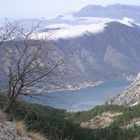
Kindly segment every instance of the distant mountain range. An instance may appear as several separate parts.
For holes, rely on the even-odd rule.
[[[103,7],[99,5],[89,5],[85,7],[84,7],[79,11],[72,14],[76,17],[104,17],[116,19],[122,19],[124,17],[128,17],[133,19],[137,22],[140,22],[140,6],[130,5],[114,4],[116,5],[111,5],[104,7]]]

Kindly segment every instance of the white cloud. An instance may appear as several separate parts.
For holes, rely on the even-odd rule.
[[[50,32],[52,35],[48,38],[53,40],[62,39],[72,38],[76,37],[81,36],[86,33],[90,33],[95,34],[103,32],[105,28],[107,25],[106,23],[115,21],[126,25],[129,26],[133,27],[133,24],[131,23],[134,23],[133,19],[131,19],[126,17],[122,19],[124,20],[111,19],[107,18],[74,18],[73,20],[75,21],[74,23],[68,22],[70,20],[62,20],[61,24],[51,24],[46,27],[49,28],[61,28],[59,29],[50,31]],[[46,32],[42,32],[38,34],[38,37],[44,37],[49,34]],[[81,24],[78,22],[77,21],[81,21]]]
[[[105,27],[106,27],[105,23],[97,23],[99,24],[94,24],[84,25],[86,24],[80,25],[76,25],[60,24],[50,25],[49,28],[51,27],[54,28],[62,28],[54,32],[52,32],[52,37],[51,35],[50,39],[58,39],[63,38],[63,39],[76,37],[79,36],[83,35],[83,34],[88,32],[93,33],[98,33],[103,32]],[[46,33],[39,33],[39,36],[43,36],[43,34],[45,35]]]
[[[45,28],[68,28],[70,26],[67,24],[52,24],[50,25],[49,25]]]
[[[130,18],[126,17],[124,17],[122,21],[119,21],[122,23],[128,26],[134,27],[133,26],[132,24],[134,23],[134,20]]]

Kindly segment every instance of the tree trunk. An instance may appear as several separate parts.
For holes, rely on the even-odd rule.
[[[10,109],[12,106],[13,102],[11,101],[7,101],[3,109],[3,112],[8,113]]]

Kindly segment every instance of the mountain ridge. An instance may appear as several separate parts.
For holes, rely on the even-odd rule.
[[[140,6],[132,5],[116,4],[112,5],[104,6],[105,7],[98,5],[89,5],[84,7],[77,12],[76,12],[72,14],[76,17],[104,17],[113,18],[120,19],[124,17],[127,17],[132,18],[137,21],[140,22],[140,15],[139,10],[140,12]]]
[[[140,31],[140,27],[131,27],[118,22],[110,22],[105,28],[104,32],[98,33],[97,34],[87,33],[82,36],[77,37],[73,38],[61,39],[52,41],[52,44],[63,54],[64,58],[67,57],[70,59],[66,61],[65,70],[67,76],[71,84],[77,82],[78,78],[79,82],[84,81],[94,81],[98,80],[101,81],[105,81],[109,79],[116,79],[121,78],[125,73],[128,77],[130,75],[134,75],[138,73],[140,68],[139,63],[140,56],[139,51],[140,53],[139,41]],[[67,79],[65,79],[66,83]]]
[[[49,44],[50,49],[49,56],[56,62],[63,59],[65,63],[60,68],[61,74],[56,74],[51,77],[49,77],[48,82],[46,86],[48,89],[47,90],[70,89],[78,89],[86,85],[87,86],[95,85],[96,83],[122,79],[122,80],[126,79],[131,76],[136,75],[140,70],[140,53],[139,55],[140,49],[140,44],[139,40],[140,32],[140,27],[134,23],[124,24],[120,22],[115,21],[113,22],[108,22],[102,32],[94,33],[90,32],[86,32],[82,35],[71,38],[60,38],[56,40],[48,40],[47,45]],[[7,45],[9,44],[4,44]],[[34,42],[35,45],[35,41]]]

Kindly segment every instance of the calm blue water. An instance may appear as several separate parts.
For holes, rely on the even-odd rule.
[[[57,108],[65,109],[70,111],[74,111],[85,110],[89,109],[101,104],[105,101],[112,96],[117,95],[115,94],[122,93],[127,87],[127,86],[131,84],[131,82],[129,81],[124,81],[120,80],[118,81],[114,81],[108,82],[98,86],[94,87],[90,87],[74,91],[57,91],[46,94],[41,95],[35,98],[27,97],[25,97],[26,101],[34,103],[38,103],[38,104],[51,106]]]

